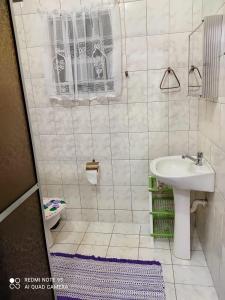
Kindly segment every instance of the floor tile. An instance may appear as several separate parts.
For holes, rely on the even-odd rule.
[[[166,300],[174,300],[178,299],[176,297],[175,287],[174,284],[168,283],[165,284]],[[192,300],[194,300],[193,298]]]
[[[112,234],[111,243],[110,241],[110,246],[127,247],[133,247],[135,248],[139,246],[139,235],[134,235],[116,234]]]
[[[55,252],[66,253],[75,254],[76,251],[78,247],[78,245],[74,244],[55,244],[50,248],[50,252]]]
[[[137,260],[138,256],[138,248],[124,247],[110,247],[108,248],[107,257],[112,258],[128,259],[132,259]]]
[[[207,265],[203,251],[192,251],[191,255],[191,259],[189,260],[180,259],[176,257],[172,254],[172,260],[173,264],[181,265],[198,266],[207,266]]]
[[[141,224],[140,227],[141,225],[140,234],[142,235],[146,235],[150,236],[151,232],[151,228],[150,224]]]
[[[89,255],[89,256],[93,255],[97,257],[99,256],[101,257],[105,257],[107,252],[108,246],[91,245],[80,245],[78,249],[77,248],[77,253],[85,255]]]
[[[126,234],[131,234],[136,235],[140,233],[140,225],[138,224],[121,223],[116,223],[118,224],[115,224],[114,228],[113,233]]]
[[[72,221],[67,221],[62,228],[61,231],[82,232],[86,232],[87,228],[89,223],[88,222],[76,221],[78,222]]]
[[[170,250],[160,249],[141,248],[139,248],[139,249],[139,259],[142,260],[154,260],[158,261],[163,264],[172,264],[171,257],[171,255]]]
[[[198,237],[197,236],[193,238],[191,242],[191,249],[194,250],[198,250],[202,251],[202,247]],[[173,249],[174,245],[173,240],[171,240],[170,243],[170,248]]]
[[[148,248],[153,248],[168,249],[168,250],[170,249],[169,240],[165,239],[155,239],[152,237],[145,235],[140,235],[140,243],[139,247]]]
[[[170,265],[162,264],[162,268],[163,274],[164,282],[170,283],[174,283],[174,280],[173,269],[172,265]]]
[[[218,298],[214,287],[204,287],[200,286],[188,285],[176,284],[175,286],[176,288],[177,300],[191,300],[189,299],[198,300],[218,300]]]
[[[56,235],[55,243],[74,243],[79,244],[81,241],[84,235],[84,233],[74,232],[59,232],[57,236]]]
[[[86,233],[81,243],[81,244],[96,245],[103,245],[108,246],[110,241],[111,235],[112,234],[96,233]]]
[[[112,233],[114,225],[114,223],[95,222],[91,222],[93,223],[90,223],[87,229],[87,232],[106,233]]]
[[[207,286],[213,286],[213,284],[211,276],[209,271],[207,267],[188,266],[174,265],[173,265],[175,281],[175,283],[188,284],[198,285]]]

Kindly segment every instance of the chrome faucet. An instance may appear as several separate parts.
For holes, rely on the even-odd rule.
[[[196,165],[201,166],[202,166],[203,156],[203,152],[197,152],[197,158],[195,158],[187,154],[186,155],[182,155],[182,159],[188,158],[189,159],[193,161]]]

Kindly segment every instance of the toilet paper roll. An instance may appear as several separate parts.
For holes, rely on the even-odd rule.
[[[92,184],[97,184],[98,172],[97,170],[86,170],[86,174],[88,181]]]

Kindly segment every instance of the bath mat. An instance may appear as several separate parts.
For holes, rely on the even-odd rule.
[[[56,292],[58,300],[112,300],[116,299],[137,300],[165,300],[165,291],[162,273],[162,268],[160,263],[156,261],[145,261],[98,257],[90,256],[86,256],[78,254],[73,255],[61,253],[51,253],[51,264],[54,278],[63,278],[63,285],[67,286],[63,289],[60,287]]]

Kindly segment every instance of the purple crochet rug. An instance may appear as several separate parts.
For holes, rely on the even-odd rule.
[[[114,299],[139,300],[166,300],[165,291],[161,264],[156,261],[147,261],[133,260],[87,256],[76,254],[75,255],[60,253],[51,253],[51,263],[54,278],[63,278],[63,284],[68,286],[64,289],[60,289],[56,290],[58,300],[110,300]]]

